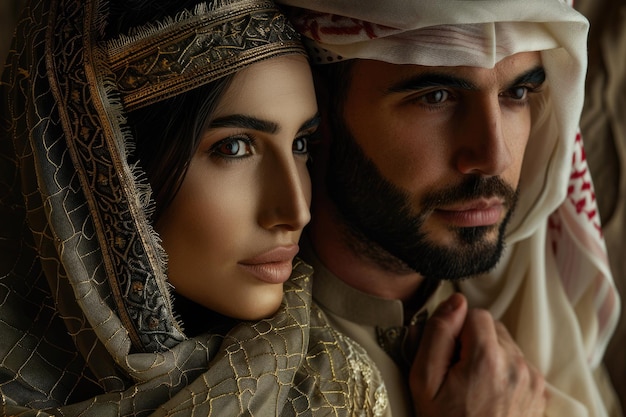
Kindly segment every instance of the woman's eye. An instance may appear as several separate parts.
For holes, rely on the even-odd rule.
[[[211,149],[211,153],[217,156],[232,158],[241,157],[247,156],[253,154],[252,145],[250,140],[246,138],[227,138],[216,143]]]
[[[308,139],[305,137],[298,137],[300,138],[296,138],[293,142],[292,149],[294,153],[299,154],[304,154],[308,153]]]

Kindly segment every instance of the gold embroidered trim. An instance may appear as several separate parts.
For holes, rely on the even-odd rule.
[[[116,77],[118,86],[125,108],[129,111],[166,99],[233,73],[255,62],[272,57],[290,54],[306,54],[299,40],[299,36],[271,2],[253,0],[219,7],[213,10],[208,6],[176,17],[177,22],[137,29],[134,34],[110,41],[106,46],[111,68]]]

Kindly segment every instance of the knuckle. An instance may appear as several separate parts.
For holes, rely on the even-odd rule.
[[[495,327],[498,333],[507,334],[508,334],[508,330],[507,329],[503,323],[499,321],[494,321],[495,325]]]
[[[542,395],[544,395],[544,394],[546,390],[546,381],[544,376],[538,371],[534,369],[532,371],[532,381],[531,381],[534,391]]]
[[[494,351],[486,348],[482,346],[476,348],[474,353],[473,358],[475,365],[481,372],[492,377],[497,377],[501,373],[504,368],[502,365],[503,363],[501,355]]]
[[[468,317],[473,320],[477,322],[488,322],[493,321],[493,318],[491,314],[488,310],[480,308],[473,308],[468,311]]]
[[[434,333],[444,332],[448,332],[451,326],[449,321],[447,318],[437,315],[432,315],[427,321],[425,327]]]
[[[531,372],[529,367],[525,359],[522,355],[516,354],[512,358],[509,368],[509,382],[513,385],[529,385],[531,380]]]

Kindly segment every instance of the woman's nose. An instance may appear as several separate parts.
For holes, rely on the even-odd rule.
[[[278,156],[265,161],[266,168],[262,176],[263,188],[263,208],[261,212],[259,221],[262,226],[267,229],[281,228],[291,231],[302,230],[310,220],[310,210],[311,188],[309,175],[305,165],[296,161],[292,152],[287,156]]]

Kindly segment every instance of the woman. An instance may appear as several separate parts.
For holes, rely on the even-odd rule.
[[[197,5],[163,1],[142,3],[59,0],[29,5],[17,30],[1,87],[0,274],[3,302],[0,308],[0,387],[3,415],[296,415],[349,415],[357,410],[368,415],[383,415],[387,398],[378,374],[359,347],[330,328],[310,300],[310,268],[297,260],[287,283],[301,230],[308,221],[309,183],[306,171],[307,141],[316,128],[316,109],[306,59],[295,32],[270,2],[257,0],[220,1]]]

